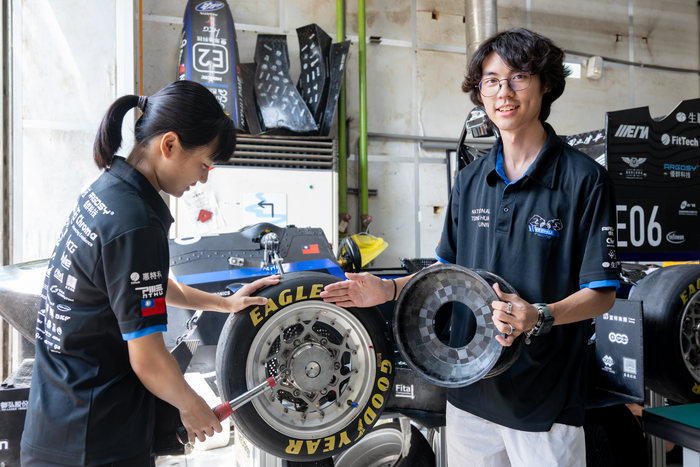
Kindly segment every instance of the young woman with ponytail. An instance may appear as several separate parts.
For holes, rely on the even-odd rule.
[[[233,123],[224,113],[215,98],[205,87],[190,81],[176,81],[152,96],[122,96],[111,105],[98,130],[93,149],[94,162],[103,172],[81,195],[57,241],[46,275],[37,322],[35,363],[22,444],[22,466],[93,465],[119,467],[154,466],[151,448],[154,425],[154,395],[178,408],[191,443],[221,431],[221,425],[205,401],[189,387],[161,337],[167,326],[166,306],[234,313],[254,304],[264,305],[268,299],[249,295],[260,287],[277,283],[278,275],[254,281],[227,298],[199,291],[169,279],[168,231],[173,219],[159,192],[178,197],[199,181],[205,184],[211,164],[228,161],[237,143]],[[122,142],[121,125],[126,113],[135,106],[143,113],[134,126],[135,145],[126,159],[115,155]]]

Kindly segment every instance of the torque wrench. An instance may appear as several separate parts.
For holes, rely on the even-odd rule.
[[[267,389],[273,387],[286,375],[284,369],[280,368],[278,375],[267,379],[253,388],[230,401],[220,404],[212,409],[219,421],[222,421],[229,417],[233,412],[248,402],[264,393]],[[177,437],[179,442],[184,445],[189,444],[188,434],[187,430],[184,426],[180,426],[176,432]]]

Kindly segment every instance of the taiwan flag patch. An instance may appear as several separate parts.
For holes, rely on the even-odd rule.
[[[305,254],[319,254],[320,252],[318,245],[319,244],[312,244],[310,245],[304,245],[302,248],[302,253]]]
[[[150,316],[155,315],[162,314],[166,313],[165,297],[150,299],[141,300],[141,306],[142,316]]]

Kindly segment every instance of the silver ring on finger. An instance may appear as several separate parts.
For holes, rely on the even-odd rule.
[[[512,303],[508,302],[507,307],[506,313],[508,314],[512,314]]]
[[[510,327],[510,333],[509,331],[508,335],[512,335],[514,333],[515,329],[511,324],[507,323]]]

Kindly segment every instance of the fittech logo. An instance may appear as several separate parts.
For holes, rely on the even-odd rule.
[[[667,146],[671,144],[678,146],[683,146],[700,147],[700,142],[696,137],[691,139],[684,136],[674,136],[676,135],[663,134],[661,138],[662,143]]]

